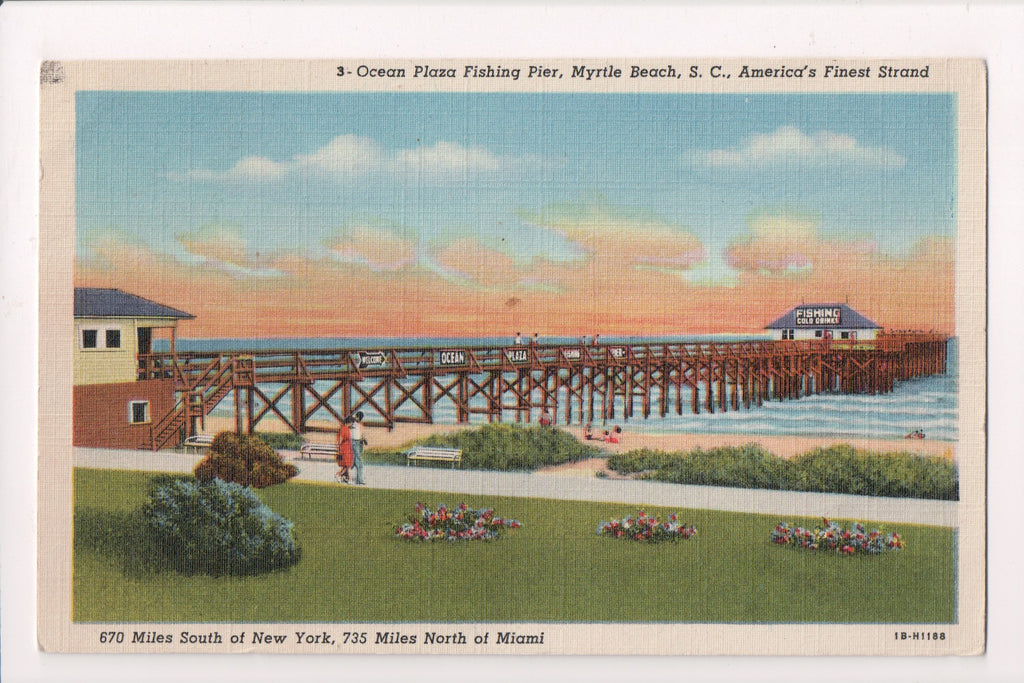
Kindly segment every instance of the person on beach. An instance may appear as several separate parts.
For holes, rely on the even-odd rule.
[[[592,423],[589,422],[585,425],[583,434],[585,440],[593,440],[594,438],[592,427]]]
[[[336,462],[339,468],[335,476],[336,481],[340,483],[349,483],[349,478],[350,468],[352,467],[354,454],[351,430],[349,425],[353,422],[351,417],[346,419],[339,429],[336,436],[336,441],[338,449],[338,454],[336,457]]]
[[[548,427],[553,424],[553,420],[551,415],[547,408],[545,408],[540,416],[538,421],[541,427]]]
[[[351,429],[351,436],[353,455],[353,460],[356,471],[356,485],[364,485],[365,481],[363,477],[363,463],[362,454],[366,441],[363,435],[363,428],[362,421],[364,417],[363,412],[359,411],[354,414]]]
[[[609,430],[604,430],[601,439],[600,437],[600,441],[605,442],[609,442],[611,437],[610,434]]]
[[[622,430],[620,426],[615,426],[613,430],[609,433],[606,429],[605,433],[605,437],[604,441],[608,443],[617,444],[620,442],[620,437]]]

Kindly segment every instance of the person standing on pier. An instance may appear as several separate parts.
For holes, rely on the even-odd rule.
[[[363,412],[359,411],[354,414],[354,418],[351,429],[351,436],[354,464],[356,471],[356,485],[364,485],[365,481],[363,477],[363,461],[362,454],[366,441],[363,435],[363,426],[362,421],[364,417]]]
[[[522,337],[520,332],[516,332],[514,343],[516,345],[522,345],[523,343]]]

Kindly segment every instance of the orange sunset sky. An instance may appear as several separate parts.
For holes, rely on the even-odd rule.
[[[954,331],[955,129],[950,98],[943,96],[606,96],[578,101],[564,96],[308,95],[148,93],[91,93],[78,95],[76,286],[116,287],[196,315],[178,326],[181,337],[395,336],[624,335],[755,333],[796,303],[845,302],[885,328]]]

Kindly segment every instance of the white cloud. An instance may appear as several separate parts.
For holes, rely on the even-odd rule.
[[[396,172],[438,175],[478,171],[490,172],[499,171],[507,165],[506,161],[484,148],[476,147],[466,147],[456,144],[442,141],[433,146],[398,151],[390,161],[391,168]]]
[[[312,153],[296,155],[287,161],[277,162],[262,156],[245,157],[225,171],[202,169],[192,170],[186,177],[206,181],[242,182],[247,181],[268,181],[299,173],[318,173],[333,176],[351,176],[378,173],[397,175],[410,175],[437,180],[468,173],[495,173],[527,163],[536,163],[533,159],[497,155],[483,147],[466,147],[457,143],[442,141],[430,146],[388,151],[373,139],[354,135],[341,135]]]
[[[187,177],[208,181],[216,181],[220,180],[233,181],[256,180],[269,180],[282,176],[286,171],[285,165],[260,156],[253,156],[242,159],[231,168],[226,171],[217,171],[201,169],[190,172]]]
[[[904,156],[882,147],[872,147],[861,145],[854,137],[827,131],[819,131],[809,135],[794,127],[782,126],[772,133],[753,136],[746,146],[733,149],[717,149],[698,154],[698,159],[708,165],[725,167],[732,166],[760,166],[783,162],[801,162],[809,164],[850,163],[867,166],[879,166],[901,167],[907,162]]]

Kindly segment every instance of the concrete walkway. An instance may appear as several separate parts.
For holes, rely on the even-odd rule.
[[[473,495],[494,495],[608,502],[768,514],[782,518],[793,516],[828,517],[876,522],[923,524],[954,527],[958,525],[958,506],[957,502],[872,497],[848,495],[684,485],[648,481],[604,479],[546,472],[518,473],[411,467],[396,465],[367,465],[365,475],[369,487]],[[73,464],[78,467],[168,472],[190,472],[203,456],[169,452],[134,451],[75,447]],[[334,483],[335,464],[331,461],[297,459],[297,453],[282,451],[283,457],[300,469],[295,480]]]

